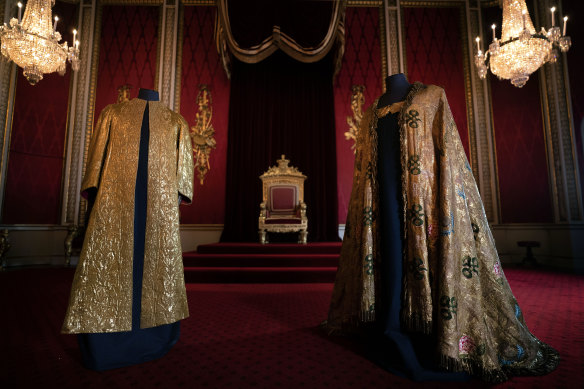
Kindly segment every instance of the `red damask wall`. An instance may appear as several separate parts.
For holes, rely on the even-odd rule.
[[[70,82],[72,70],[68,64],[65,76],[60,76],[55,73],[46,75],[36,86],[30,85],[19,67],[15,98],[13,120],[5,192],[5,199],[2,220],[3,224],[60,224],[62,176],[64,151]],[[71,43],[72,39],[71,31],[76,25],[78,6],[58,1],[53,8],[53,14],[60,17],[59,29],[64,39]]]
[[[463,40],[461,7],[453,8],[403,8],[403,15],[406,51],[407,73],[408,78],[411,83],[417,81],[427,84],[438,85],[444,89],[466,153],[468,158],[469,152],[469,141],[465,92],[462,44]]]
[[[335,79],[334,88],[336,127],[337,166],[338,206],[338,216],[340,225],[345,223],[351,191],[354,162],[354,154],[351,148],[353,141],[346,140],[344,133],[348,131],[347,117],[353,116],[350,105],[351,91],[352,85],[365,85],[365,103],[362,110],[367,109],[382,92],[381,50],[379,20],[379,9],[371,7],[347,7],[345,24],[346,34],[346,40],[345,51],[341,70]]]
[[[501,222],[506,223],[525,223],[552,222],[553,216],[549,182],[539,88],[539,70],[530,76],[530,79],[524,87],[516,88],[508,81],[499,80],[493,75],[489,74],[492,97],[492,103],[501,212]]]
[[[208,85],[212,98],[212,124],[215,131],[216,148],[211,152],[210,163],[211,168],[205,178],[203,186],[195,173],[194,192],[194,199],[191,205],[181,207],[181,224],[223,224],[225,215],[225,187],[227,144],[227,131],[230,85],[215,48],[214,33],[214,27],[216,7],[200,6],[184,7],[184,22],[180,111],[191,127],[196,124],[195,118],[198,111],[196,99],[202,84]]]
[[[139,88],[156,89],[154,84],[156,71],[159,13],[161,8],[150,6],[103,6],[98,71],[94,117],[95,122],[105,106],[116,102],[118,94],[117,90],[121,85],[129,84],[133,87],[130,94],[131,98],[137,97]]]

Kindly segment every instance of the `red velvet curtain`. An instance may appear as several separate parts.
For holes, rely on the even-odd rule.
[[[333,66],[331,53],[319,62],[309,64],[297,62],[278,50],[262,62],[255,64],[247,64],[234,60],[232,73],[228,133],[225,222],[221,241],[257,241],[259,208],[262,196],[260,175],[276,163],[283,153],[291,163],[308,177],[305,183],[305,198],[309,227],[309,240],[316,241],[338,240],[337,193],[334,102],[332,80]]]
[[[48,74],[35,86],[30,85],[19,68],[18,73],[5,192],[2,223],[7,224],[60,224],[62,178],[70,83],[72,71],[68,63],[66,73],[63,77],[56,73]],[[53,8],[53,15],[60,18],[58,29],[61,33],[64,41],[72,42],[72,31],[77,25],[78,5],[58,1]]]

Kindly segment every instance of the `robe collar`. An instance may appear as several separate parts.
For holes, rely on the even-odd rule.
[[[147,89],[140,88],[138,95],[138,98],[143,100],[150,101],[159,101],[159,95],[158,91]]]

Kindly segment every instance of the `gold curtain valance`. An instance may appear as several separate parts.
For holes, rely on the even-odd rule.
[[[346,0],[333,1],[328,26],[324,35],[317,44],[309,46],[303,45],[292,37],[293,32],[283,31],[280,25],[274,24],[270,35],[259,43],[246,46],[239,43],[232,30],[232,21],[230,17],[228,0],[217,0],[217,19],[215,32],[217,48],[228,76],[230,75],[229,56],[232,55],[242,62],[251,64],[260,62],[279,49],[298,61],[306,63],[317,62],[326,56],[334,46],[338,47],[335,57],[335,74],[337,74],[344,51],[344,23]]]

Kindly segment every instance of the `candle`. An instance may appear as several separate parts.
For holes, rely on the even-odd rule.
[[[72,46],[74,46],[74,42],[76,41],[76,37],[77,31],[75,28],[73,31],[73,42]]]
[[[480,43],[480,37],[477,36],[476,39],[478,53],[479,55],[481,54]]]
[[[76,40],[75,43],[75,47],[78,51],[79,45],[79,40]]]
[[[554,27],[555,26],[555,22],[554,13],[556,9],[555,6],[551,8],[552,27]]]
[[[59,19],[57,15],[56,17],[55,15],[54,20],[53,33],[57,32],[56,31],[57,24]]]
[[[492,24],[491,29],[492,27],[493,37],[493,41],[496,41],[496,25],[494,24]]]
[[[568,18],[566,15],[563,19],[564,20],[563,29],[563,36],[567,35],[566,34],[566,26]]]
[[[21,2],[18,2],[18,22],[20,25],[21,21],[22,4]]]
[[[523,26],[523,30],[527,29],[526,28],[526,10],[523,10],[522,13]]]

